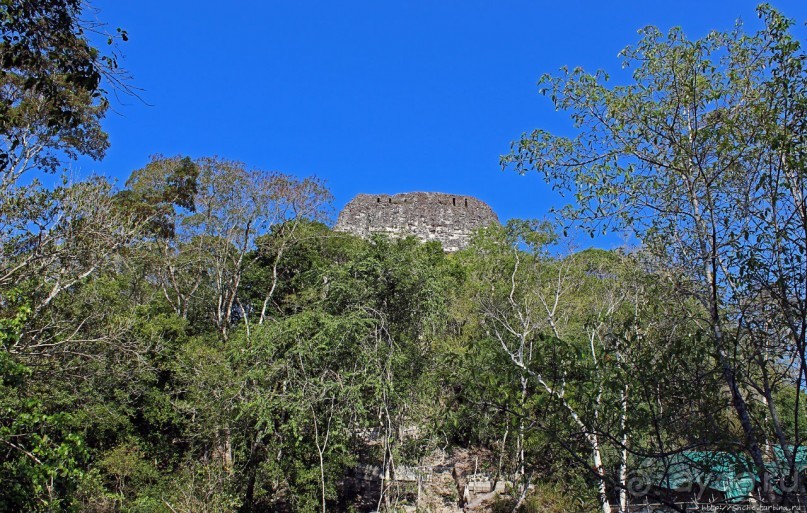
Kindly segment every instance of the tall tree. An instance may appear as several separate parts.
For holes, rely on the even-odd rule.
[[[321,181],[314,177],[300,179],[284,173],[247,169],[243,163],[214,157],[196,159],[156,156],[146,167],[135,172],[127,183],[125,201],[151,220],[157,246],[161,254],[159,279],[165,295],[180,316],[187,317],[193,296],[211,295],[214,305],[208,314],[224,338],[228,336],[235,318],[249,326],[250,322],[262,323],[267,313],[267,306],[277,286],[277,263],[293,236],[299,221],[323,219],[326,215],[330,194]],[[240,295],[243,273],[250,263],[262,254],[257,252],[258,240],[273,231],[278,235],[268,240],[276,243],[272,278],[263,284],[263,303],[255,310]]]
[[[108,146],[107,137],[99,124],[108,107],[104,85],[126,89],[125,78],[119,67],[114,52],[100,52],[89,39],[92,34],[107,36],[110,45],[119,37],[125,40],[127,34],[119,29],[114,36],[105,34],[103,25],[84,18],[88,7],[82,0],[21,0],[0,2],[0,153],[0,199],[5,199],[9,189],[22,174],[33,169],[56,172],[61,156],[87,155],[97,159],[103,156]]]
[[[116,35],[106,35],[104,25],[87,19],[88,4],[79,0],[0,1],[0,175],[0,293],[20,288],[30,295],[33,311],[30,321],[37,322],[40,314],[57,296],[109,264],[112,256],[135,236],[140,228],[136,220],[120,209],[112,197],[112,185],[102,178],[94,177],[78,183],[65,178],[46,188],[40,181],[43,173],[56,173],[63,161],[83,154],[100,160],[109,145],[100,123],[108,107],[106,87],[127,90],[124,72],[119,69],[113,46],[106,53],[93,44],[92,35],[107,37],[109,45],[127,36],[121,29]],[[30,340],[24,333],[21,340]]]
[[[662,453],[671,449],[663,438],[689,440],[692,434],[671,428],[653,435],[653,427],[661,418],[654,406],[669,403],[662,396],[680,391],[652,376],[665,371],[660,363],[675,352],[676,332],[685,327],[663,322],[662,289],[642,268],[640,256],[592,249],[562,257],[550,256],[547,244],[554,239],[545,226],[538,230],[530,223],[511,221],[506,228],[491,228],[479,234],[467,252],[461,255],[468,269],[470,294],[478,308],[482,332],[473,344],[486,354],[497,384],[481,399],[514,417],[513,432],[516,478],[523,483],[520,502],[524,500],[530,483],[529,474],[539,469],[532,452],[537,434],[542,434],[558,452],[589,472],[597,487],[601,509],[606,513],[612,510],[611,501],[618,496],[619,511],[627,511],[629,501],[628,474],[636,467],[637,454]],[[695,363],[679,354],[678,363],[684,367],[697,368]],[[684,368],[677,375],[691,377],[691,369]],[[483,379],[473,385],[485,390]],[[678,400],[695,398],[676,394]],[[650,350],[657,356],[647,359]]]
[[[765,392],[765,384],[757,380],[759,374],[744,363],[756,351],[764,364],[795,358],[797,371],[789,373],[789,386],[803,388],[805,345],[805,260],[804,169],[805,55],[797,38],[790,32],[793,22],[765,4],[758,9],[766,28],[753,35],[745,34],[739,25],[729,33],[713,32],[701,40],[691,41],[677,28],[665,36],[654,27],[643,28],[641,42],[623,51],[624,67],[635,67],[631,85],[609,87],[607,74],[564,69],[561,77],[544,76],[541,82],[558,110],[569,111],[579,134],[573,138],[556,136],[539,129],[522,137],[501,161],[519,172],[537,171],[554,185],[574,195],[577,203],[565,210],[571,219],[584,222],[590,229],[630,229],[652,253],[684,296],[697,298],[706,314],[696,320],[709,329],[713,352],[743,431],[743,445],[753,459],[762,482],[767,482],[761,432],[770,428],[778,433],[783,452],[802,436],[788,441],[775,421],[772,427],[762,418],[753,418],[754,400],[746,384]],[[753,328],[751,321],[762,303],[788,326],[774,334]],[[776,408],[769,399],[767,409]]]

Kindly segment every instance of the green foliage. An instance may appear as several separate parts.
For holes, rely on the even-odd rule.
[[[195,211],[195,198],[200,167],[188,157],[165,158],[160,156],[154,158],[145,168],[134,172],[127,182],[128,188],[117,194],[116,198],[123,209],[131,212],[140,219],[148,224],[147,229],[157,237],[172,238],[176,235],[176,207],[191,212]]]
[[[3,227],[0,300],[0,511],[205,512],[392,510],[415,495],[403,485],[379,482],[358,493],[353,473],[360,463],[400,476],[405,468],[453,458],[458,481],[468,453],[482,456],[472,464],[508,483],[508,495],[492,507],[511,511],[589,511],[619,499],[626,477],[646,455],[669,454],[691,447],[734,448],[750,439],[748,425],[776,443],[801,441],[804,416],[805,253],[803,213],[791,206],[803,188],[805,60],[790,21],[763,5],[764,30],[754,35],[713,33],[698,41],[646,27],[638,45],[622,52],[628,66],[635,66],[633,84],[611,87],[605,74],[571,70],[542,81],[557,108],[570,112],[581,134],[570,139],[538,131],[523,137],[502,161],[522,172],[536,170],[578,200],[566,213],[592,230],[632,227],[644,245],[636,251],[590,249],[562,254],[560,227],[544,221],[518,220],[480,230],[466,250],[447,256],[437,244],[375,236],[367,240],[332,231],[325,223],[330,194],[319,180],[247,168],[243,163],[217,158],[155,157],[119,191],[102,178],[45,189],[36,181],[25,186],[13,172],[0,182],[0,220]],[[3,98],[0,127],[6,146],[2,170],[13,168],[16,136],[30,132],[47,140],[36,166],[52,171],[56,152],[102,156],[107,142],[97,123],[106,109],[99,81],[116,66],[89,46],[80,31],[78,2],[0,3],[4,83],[26,85],[20,98]],[[73,61],[73,73],[42,73]],[[747,419],[731,413],[745,400]],[[444,499],[461,500],[453,489]]]
[[[97,159],[103,156],[108,146],[107,137],[99,124],[108,107],[101,81],[106,77],[114,84],[120,85],[121,78],[114,53],[103,53],[91,45],[82,16],[86,6],[78,0],[0,1],[0,52],[2,93],[0,97],[0,185],[0,189],[5,193],[7,176],[16,176],[29,169],[55,172],[61,156],[87,155]],[[116,38],[126,39],[126,32],[119,29]]]
[[[74,504],[72,495],[84,473],[84,466],[88,458],[88,451],[81,436],[73,431],[72,417],[69,413],[53,412],[41,397],[30,393],[29,384],[32,372],[26,365],[17,362],[10,351],[19,339],[22,327],[30,315],[30,308],[23,304],[17,306],[13,316],[0,319],[0,424],[0,440],[5,446],[0,456],[0,511],[6,512],[21,511],[71,511]],[[12,293],[4,302],[8,308],[18,301]]]
[[[740,23],[730,32],[715,31],[698,40],[689,40],[678,27],[663,35],[655,26],[642,29],[640,42],[622,51],[623,68],[632,68],[632,78],[626,85],[612,85],[606,72],[563,68],[558,76],[546,75],[541,79],[542,93],[550,97],[557,110],[569,113],[577,133],[567,138],[539,130],[523,135],[500,161],[520,173],[535,171],[575,200],[563,212],[567,222],[584,226],[588,231],[627,230],[636,236],[650,257],[644,261],[647,268],[670,283],[686,307],[673,312],[681,322],[680,341],[669,340],[678,351],[665,352],[676,366],[661,365],[665,373],[679,372],[682,354],[697,372],[691,378],[708,387],[710,394],[687,394],[682,384],[670,379],[665,384],[693,410],[721,409],[710,376],[720,375],[729,394],[733,418],[721,417],[722,430],[701,418],[692,424],[674,419],[664,426],[681,435],[700,427],[709,443],[741,444],[754,461],[760,481],[766,480],[764,440],[771,435],[785,452],[791,436],[801,440],[804,434],[792,431],[802,414],[794,400],[785,411],[774,396],[787,389],[800,398],[804,384],[805,327],[807,323],[806,258],[804,199],[804,107],[807,103],[807,58],[790,20],[765,3],[757,9],[765,28],[747,35]],[[681,447],[687,436],[663,443]]]
[[[520,513],[590,513],[598,510],[595,497],[590,493],[590,489],[585,483],[570,477],[568,481],[559,482],[547,481],[540,482],[516,511]],[[501,498],[492,504],[491,511],[495,513],[512,513],[516,500],[508,498]]]

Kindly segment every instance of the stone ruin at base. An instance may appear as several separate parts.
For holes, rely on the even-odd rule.
[[[422,241],[440,241],[445,252],[454,252],[466,247],[474,230],[494,224],[499,225],[498,217],[487,204],[473,197],[431,192],[414,192],[391,195],[359,194],[345,206],[339,215],[335,230],[365,237],[378,233],[396,237],[414,236]]]

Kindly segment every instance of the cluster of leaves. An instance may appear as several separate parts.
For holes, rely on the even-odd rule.
[[[102,158],[108,145],[107,138],[99,124],[108,107],[103,86],[104,77],[113,84],[122,84],[115,53],[102,53],[91,44],[90,35],[103,30],[103,26],[83,19],[87,5],[79,0],[7,0],[0,3],[0,141],[0,172],[20,173],[27,168],[56,172],[61,156],[89,155],[94,158]],[[126,32],[119,29],[114,39],[127,39]]]

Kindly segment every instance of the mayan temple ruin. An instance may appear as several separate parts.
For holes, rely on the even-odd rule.
[[[486,203],[474,197],[432,192],[414,192],[391,195],[381,194],[359,194],[345,206],[339,215],[335,230],[366,237],[378,233],[398,237],[413,236],[423,241],[439,241],[446,252],[454,252],[466,247],[474,230],[494,224],[499,224],[498,217]]]

